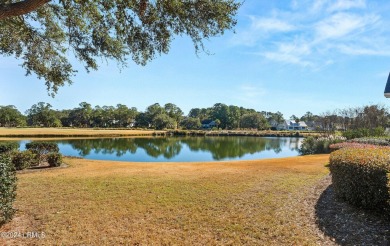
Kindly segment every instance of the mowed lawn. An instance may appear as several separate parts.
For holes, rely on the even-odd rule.
[[[0,127],[0,137],[4,140],[10,140],[5,137],[51,137],[100,137],[125,136],[141,136],[146,135],[161,134],[165,131],[143,130],[136,130],[128,129],[130,130],[114,129],[101,129],[79,128],[8,128]]]
[[[197,163],[134,163],[86,160],[82,159],[64,159],[69,168],[49,169],[18,174],[18,193],[15,206],[18,210],[14,220],[2,227],[0,231],[45,232],[45,239],[21,239],[0,241],[1,243],[28,245],[171,245],[316,245],[321,239],[313,230],[315,224],[309,214],[305,200],[318,182],[328,175],[327,164],[329,155],[310,156],[276,159],[248,161]]]

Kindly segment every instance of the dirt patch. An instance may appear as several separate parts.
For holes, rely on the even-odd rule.
[[[24,174],[38,172],[45,171],[56,170],[65,168],[69,167],[69,165],[65,163],[62,163],[60,166],[56,167],[52,167],[48,164],[47,163],[34,167],[32,167],[18,171],[17,170],[17,174]]]

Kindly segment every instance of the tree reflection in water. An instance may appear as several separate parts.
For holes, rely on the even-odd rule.
[[[113,155],[120,157],[129,154],[129,155],[140,154],[136,151],[142,149],[149,156],[155,158],[162,157],[168,161],[179,155],[184,148],[188,149],[192,152],[202,152],[211,153],[213,160],[220,160],[240,158],[248,154],[253,154],[265,151],[273,151],[276,156],[282,152],[286,148],[293,152],[297,152],[300,145],[301,138],[272,138],[250,137],[157,137],[153,138],[112,138],[90,139],[77,139],[56,141],[61,145],[68,146],[77,151],[80,156],[85,157],[93,153],[96,155]]]

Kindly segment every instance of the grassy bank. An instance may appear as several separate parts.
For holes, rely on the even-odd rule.
[[[329,173],[324,166],[328,160],[328,155],[298,157],[266,160],[229,162],[191,163],[134,163],[65,159],[69,167],[56,169],[19,173],[18,192],[17,200],[15,205],[18,211],[14,220],[2,227],[0,231],[45,232],[45,239],[19,239],[3,241],[0,237],[0,244],[4,243],[50,245],[108,245],[133,244],[224,245],[248,244],[253,245],[307,245],[318,244],[322,240],[313,230],[314,223],[304,210],[305,198],[313,187]]]
[[[306,131],[277,131],[265,130],[261,131],[253,130],[200,130],[168,130],[166,134],[176,136],[243,136],[266,137],[302,137],[315,136],[319,136],[322,134],[318,132]]]
[[[17,138],[26,137],[114,137],[137,136],[145,136],[160,135],[165,133],[164,131],[142,130],[124,130],[108,129],[110,130],[102,129],[93,129],[71,128],[0,128],[0,137],[4,138],[7,137],[19,137]]]
[[[138,136],[166,135],[169,136],[246,136],[269,137],[297,137],[318,136],[322,134],[317,132],[303,131],[262,131],[240,130],[220,130],[216,131],[204,130],[169,130],[165,131],[147,130],[112,129],[93,129],[71,128],[0,128],[0,138],[4,139],[7,138],[37,138],[42,137],[49,138],[62,137],[115,137]]]

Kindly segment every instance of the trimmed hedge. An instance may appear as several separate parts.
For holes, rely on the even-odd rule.
[[[51,153],[47,154],[47,161],[51,167],[59,167],[62,163],[62,155],[59,153]]]
[[[357,138],[349,140],[346,142],[357,143],[364,144],[368,144],[382,146],[390,146],[390,140],[387,136],[387,138],[380,137],[376,138],[373,137],[369,138]]]
[[[19,148],[19,143],[17,142],[1,142],[0,145],[0,154],[8,153],[14,150],[20,149]]]
[[[26,143],[26,149],[27,149],[40,154],[46,154],[52,152],[58,152],[59,150],[58,145],[54,142],[45,142],[33,141],[35,142]]]
[[[13,164],[16,170],[22,170],[31,167],[39,165],[39,159],[38,159],[36,154],[29,150],[25,150],[27,151],[16,151],[12,153],[11,158]]]
[[[390,148],[378,147],[368,149],[366,148],[343,148],[331,153],[329,166],[332,176],[332,180],[335,193],[337,197],[346,201],[351,204],[364,208],[385,211],[390,216]]]
[[[366,144],[351,142],[342,142],[344,143],[339,143],[333,144],[329,146],[331,152],[344,148],[357,148],[372,149],[376,149],[381,148],[390,149],[390,146],[381,146],[370,144]]]
[[[47,161],[47,155],[50,153],[57,153],[59,152],[59,148],[56,142],[45,142],[35,141],[26,144],[26,149],[32,151],[37,157],[38,161],[38,165],[44,162],[45,161]]]
[[[10,158],[4,155],[0,157],[0,225],[5,223],[12,219],[15,211],[12,206],[16,196],[16,183],[17,179],[16,177],[15,170],[11,162]]]

